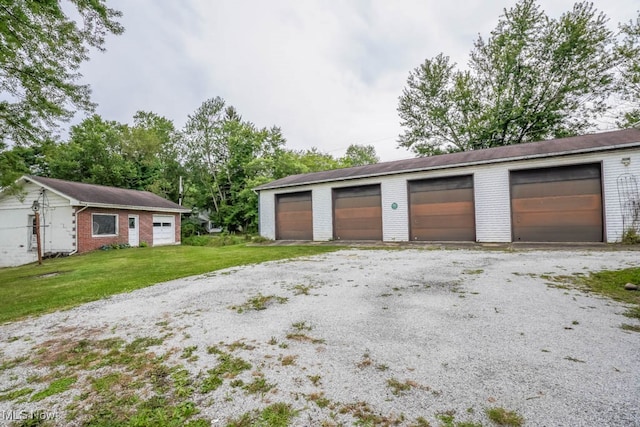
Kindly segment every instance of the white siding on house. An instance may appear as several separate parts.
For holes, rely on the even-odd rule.
[[[407,180],[405,176],[394,176],[384,179],[381,183],[381,195],[383,223],[383,241],[409,241],[409,220],[408,207]],[[394,203],[398,206],[396,209],[391,208]]]
[[[15,266],[37,261],[37,254],[34,250],[30,250],[30,242],[31,228],[28,219],[34,214],[31,208],[34,200],[38,199],[40,203],[41,233],[42,253],[71,252],[75,250],[75,228],[73,210],[68,200],[48,191],[44,191],[44,196],[40,194],[40,187],[30,183],[23,187],[24,192],[16,196],[8,195],[0,199],[0,267]]]
[[[511,225],[509,180],[509,172],[506,167],[500,168],[483,167],[476,170],[474,174],[474,195],[476,230],[476,241],[481,242],[510,242],[512,238]]]

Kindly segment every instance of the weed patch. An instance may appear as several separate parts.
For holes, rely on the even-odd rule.
[[[274,303],[285,304],[288,300],[288,298],[274,295],[262,295],[260,292],[259,294],[250,298],[244,303],[240,305],[229,306],[229,308],[239,313],[252,310],[257,311],[265,310],[266,308]]]
[[[256,411],[246,413],[237,418],[230,421],[227,425],[227,427],[251,427],[255,426],[284,427],[288,426],[293,418],[297,416],[298,411],[294,410],[289,404],[281,403],[275,403],[266,407],[260,411],[256,410]]]
[[[594,272],[587,275],[577,273],[573,275],[545,276],[544,278],[553,282],[550,286],[567,288],[572,287],[585,292],[592,292],[632,306],[624,315],[628,317],[640,319],[640,292],[629,291],[624,289],[624,284],[629,283],[640,284],[640,268],[630,268],[619,270],[607,270],[598,272]]]
[[[634,332],[640,332],[640,326],[638,325],[633,325],[624,323],[619,327],[624,330]]]
[[[486,413],[490,420],[497,424],[502,426],[506,426],[519,427],[523,425],[524,421],[523,417],[513,411],[510,411],[500,407],[486,409]]]
[[[326,340],[318,338],[315,338],[303,333],[288,333],[286,336],[287,339],[295,341],[312,343],[313,344],[322,344],[326,342]]]
[[[198,360],[198,356],[193,353],[197,350],[198,346],[189,346],[185,348],[184,348],[180,358],[186,359],[191,362],[194,361]]]
[[[24,388],[12,391],[11,391],[7,393],[3,394],[0,395],[0,401],[12,401],[30,395],[34,390],[31,388]]]
[[[250,351],[255,349],[255,346],[248,344],[241,340],[239,340],[225,346],[231,351],[235,351],[240,349],[242,350],[246,350]]]
[[[53,381],[48,387],[41,391],[33,395],[30,400],[32,402],[36,402],[44,399],[52,395],[60,393],[66,391],[77,381],[77,377],[66,377]]]
[[[420,385],[415,382],[410,380],[406,380],[405,382],[401,382],[393,378],[387,379],[387,385],[391,390],[394,395],[399,396],[412,389],[413,388],[420,388]]]
[[[194,417],[198,412],[194,403],[188,400],[195,391],[193,380],[187,371],[180,367],[170,368],[163,363],[164,358],[149,352],[149,347],[162,344],[162,339],[143,337],[128,343],[118,337],[105,340],[94,340],[90,339],[51,341],[42,344],[36,351],[37,355],[31,363],[42,368],[56,369],[53,373],[62,372],[64,376],[56,379],[42,390],[32,395],[30,401],[36,402],[73,388],[79,392],[74,401],[66,407],[68,422],[80,425],[107,426],[162,425],[185,425],[200,426],[211,425],[208,421]],[[100,375],[88,376],[81,380],[80,372],[94,370],[107,367],[107,372]],[[154,396],[145,400],[138,396]],[[27,397],[27,388],[22,394]]]
[[[219,364],[214,368],[207,371],[208,375],[203,381],[199,390],[203,393],[207,393],[216,389],[223,384],[225,378],[234,378],[242,372],[251,368],[251,364],[241,358],[235,357],[230,354],[221,351],[214,347],[209,347],[209,353],[217,353]]]
[[[392,414],[387,416],[380,414],[373,410],[368,403],[360,401],[355,403],[345,404],[341,405],[337,411],[341,414],[349,414],[354,417],[357,421],[354,425],[367,426],[392,426],[401,424],[405,420],[404,415],[401,414],[397,416]]]
[[[287,366],[294,365],[296,361],[297,357],[298,356],[292,355],[286,355],[288,356],[283,356],[280,360],[282,365],[285,366]]]
[[[310,295],[310,291],[315,287],[311,285],[296,284],[298,285],[293,286],[293,291],[294,295]]]
[[[325,397],[323,392],[319,392],[321,393],[312,393],[308,395],[307,396],[307,400],[314,402],[319,408],[323,408],[327,407],[331,404],[331,400]]]
[[[244,385],[243,388],[247,394],[255,394],[264,395],[276,386],[274,384],[268,383],[264,376],[256,376],[252,382]]]

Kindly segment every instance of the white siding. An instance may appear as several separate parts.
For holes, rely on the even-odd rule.
[[[610,243],[621,241],[622,236],[624,232],[621,206],[622,202],[618,188],[618,178],[625,174],[629,174],[635,176],[636,181],[640,186],[640,155],[636,152],[628,151],[619,153],[615,156],[609,156],[603,160],[603,196],[604,212],[606,224],[605,229],[606,237],[606,241]],[[629,157],[630,162],[628,166],[624,166],[621,159]]]
[[[34,200],[39,199],[41,206],[40,212],[41,218],[41,241],[43,253],[54,252],[60,252],[69,253],[75,250],[75,227],[73,210],[68,200],[48,191],[44,192],[44,202],[38,186],[30,183],[24,186],[24,192],[18,196],[6,195],[0,199],[0,267],[15,266],[37,261],[37,252],[29,250],[29,243],[30,231],[29,218],[33,213],[31,207]]]
[[[640,183],[640,151],[636,148],[611,152],[579,154],[539,159],[523,160],[485,165],[445,168],[428,171],[407,173],[387,176],[338,181],[329,183],[303,185],[290,189],[264,190],[260,192],[260,205],[261,235],[275,239],[274,194],[295,191],[312,191],[314,240],[331,240],[333,236],[332,213],[332,188],[356,186],[381,183],[383,218],[383,240],[388,241],[407,241],[409,237],[409,226],[407,181],[419,179],[473,174],[476,222],[476,237],[478,242],[510,242],[512,238],[509,174],[513,170],[602,162],[603,168],[603,203],[605,227],[605,240],[611,243],[620,241],[622,234],[622,220],[617,183],[618,177],[627,172],[634,175]],[[630,166],[624,166],[621,159],[630,157]],[[398,208],[392,211],[391,206],[394,202],[398,204]]]
[[[507,168],[491,168],[485,167],[477,170],[474,174],[474,194],[476,229],[476,240],[479,242],[510,242],[512,238],[511,226],[510,203],[509,172]]]
[[[407,182],[406,176],[398,175],[383,180],[381,184],[381,192],[383,232],[383,241],[409,241],[409,224]],[[395,210],[391,207],[394,203],[398,206]]]
[[[327,185],[313,187],[312,194],[313,222],[313,238],[317,241],[328,241],[333,239],[333,207],[331,186]]]
[[[274,240],[275,238],[275,191],[271,190],[264,190],[259,192],[259,225],[260,235],[266,238]]]

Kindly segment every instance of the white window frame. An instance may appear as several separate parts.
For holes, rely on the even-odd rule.
[[[118,236],[119,230],[119,215],[117,214],[105,213],[92,213],[91,220],[92,237],[100,238],[101,237],[111,237]],[[94,231],[94,217],[96,216],[109,216],[114,217],[115,225],[115,234],[95,234]]]

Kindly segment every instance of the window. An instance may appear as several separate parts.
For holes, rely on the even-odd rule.
[[[118,216],[114,214],[92,214],[92,236],[112,236],[117,235]]]

